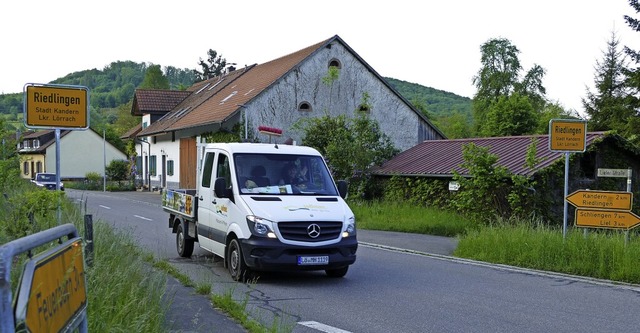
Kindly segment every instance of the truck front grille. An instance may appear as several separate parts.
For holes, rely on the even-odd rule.
[[[336,239],[338,238],[342,229],[342,222],[318,221],[314,221],[312,222],[278,222],[278,228],[280,233],[284,239],[293,241],[318,242]]]

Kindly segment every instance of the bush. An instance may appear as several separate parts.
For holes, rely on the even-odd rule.
[[[129,179],[130,175],[129,170],[129,162],[125,160],[112,160],[109,164],[106,169],[106,174],[108,179],[114,181],[120,181]]]

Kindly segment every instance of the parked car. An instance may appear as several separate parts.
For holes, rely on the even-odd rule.
[[[44,187],[47,189],[52,190],[56,190],[56,174],[52,173],[36,173],[35,178],[31,181],[34,183],[38,186],[40,187]],[[64,186],[63,182],[60,182],[60,190],[64,191]]]

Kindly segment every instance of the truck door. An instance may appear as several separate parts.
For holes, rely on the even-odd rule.
[[[212,188],[213,203],[215,207],[212,213],[212,228],[214,229],[215,241],[215,247],[214,251],[224,254],[225,246],[225,239],[231,222],[238,213],[238,209],[233,200],[229,198],[224,198],[216,197]],[[225,152],[218,152],[214,170],[215,175],[214,180],[221,177],[225,179],[226,181],[228,191],[233,198],[233,181],[232,172],[230,164],[230,156]]]
[[[219,248],[215,240],[220,238],[213,229],[214,219],[214,211],[217,203],[213,193],[214,175],[214,164],[216,151],[207,151],[205,154],[199,186],[198,197],[198,240],[201,247],[219,256],[223,256],[224,252],[218,252]]]

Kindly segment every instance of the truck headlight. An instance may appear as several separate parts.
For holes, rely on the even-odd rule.
[[[356,217],[352,216],[348,219],[347,224],[347,226],[345,230],[344,232],[343,230],[342,237],[345,238],[351,236],[355,236],[356,234],[355,218]]]
[[[253,235],[261,237],[276,238],[276,236],[272,228],[273,222],[269,220],[256,216],[252,215],[248,215],[247,218],[248,225]]]

